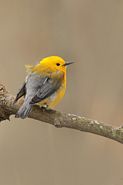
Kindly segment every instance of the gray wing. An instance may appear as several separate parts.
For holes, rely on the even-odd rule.
[[[55,92],[60,88],[62,82],[63,76],[64,75],[60,75],[58,79],[54,78],[53,79],[47,76],[44,76],[46,77],[33,73],[29,75],[24,85],[20,91],[16,98],[16,102],[22,95],[25,95],[24,103],[23,104],[20,108],[16,115],[16,117],[26,118],[29,114],[32,108],[33,104],[37,103],[53,94]]]
[[[37,87],[34,88],[36,88],[36,92],[31,101],[30,104],[34,104],[39,102],[47,98],[57,91],[60,87],[61,85],[62,79],[58,78],[59,79],[55,78],[52,78],[54,79],[47,77],[43,77],[43,79],[40,75],[39,84],[38,82]]]
[[[25,102],[27,102],[31,104],[34,104],[39,102],[50,96],[54,93],[60,88],[62,81],[62,76],[59,78],[51,78],[47,76],[44,76],[46,77],[33,73],[29,75],[26,81],[20,90],[16,97],[15,102],[20,98],[23,96],[25,96]]]

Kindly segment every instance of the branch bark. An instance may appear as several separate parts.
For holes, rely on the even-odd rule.
[[[72,114],[68,114],[59,112],[55,110],[47,110],[47,111],[37,106],[34,106],[33,109],[30,114],[29,117],[33,119],[45,122],[60,128],[63,127],[65,127],[78,130],[80,131],[89,132],[98,135],[106,137],[119,142],[122,143],[123,143],[123,127],[115,127],[111,125],[105,124],[101,122],[83,117]],[[22,105],[23,101],[22,99],[15,104],[13,104],[15,97],[9,93],[8,92],[5,87],[4,85],[0,84],[0,121],[6,120],[6,119],[10,120],[10,116],[13,115],[15,115],[20,106]]]

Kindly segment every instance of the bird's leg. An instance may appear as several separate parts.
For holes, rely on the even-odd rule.
[[[48,112],[52,112],[52,108],[51,110],[47,104],[45,104],[39,107],[41,108],[43,112],[48,111]]]

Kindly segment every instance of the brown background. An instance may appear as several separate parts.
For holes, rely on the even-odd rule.
[[[42,57],[50,55],[59,55],[69,61],[75,61],[76,63],[68,69],[68,82],[66,95],[63,100],[57,108],[59,110],[85,116],[118,126],[123,123],[123,1],[119,0],[52,0],[0,0],[0,81],[6,85],[12,94],[16,94],[22,83],[25,77],[25,71],[24,64],[36,64]],[[96,185],[123,185],[123,145],[101,137],[90,134],[68,129],[57,129],[50,125],[29,119],[23,120],[12,118],[10,122],[7,121],[0,124],[0,185]]]

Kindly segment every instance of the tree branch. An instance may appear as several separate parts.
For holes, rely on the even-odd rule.
[[[29,116],[30,118],[48,123],[53,125],[57,127],[65,127],[78,130],[81,131],[93,133],[98,135],[106,137],[119,142],[122,143],[123,143],[123,127],[113,127],[113,126],[102,123],[95,120],[90,119],[83,117],[77,116],[73,114],[69,114],[63,113],[53,110],[47,110],[47,111],[37,106],[34,106]],[[6,120],[7,119],[9,120],[11,115],[15,115],[20,106],[22,105],[23,101],[22,99],[15,104],[13,103],[15,98],[14,96],[8,93],[5,87],[1,83],[0,85],[0,121]]]

